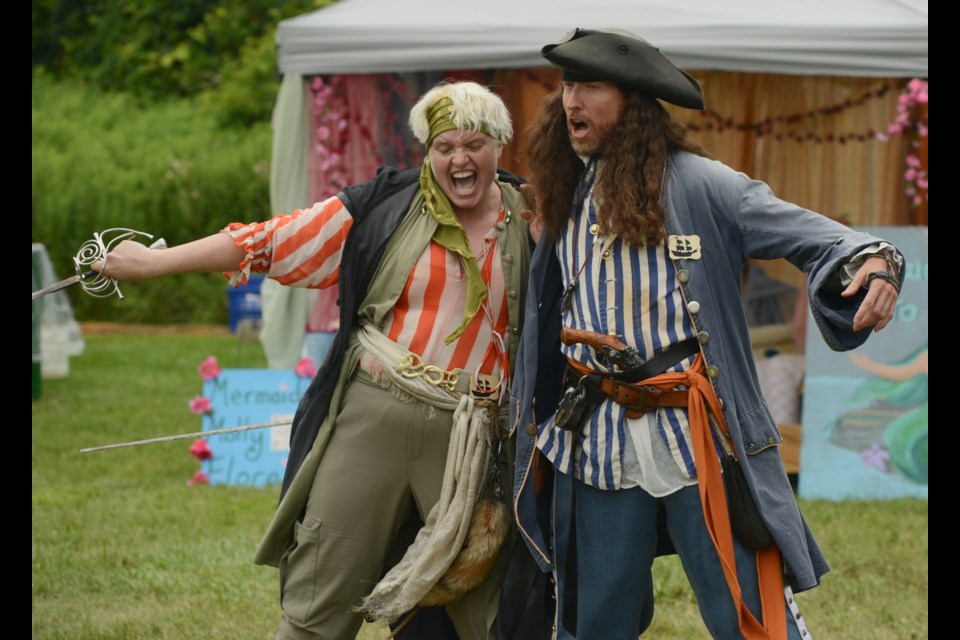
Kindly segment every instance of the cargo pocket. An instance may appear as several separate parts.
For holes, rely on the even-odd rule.
[[[281,603],[285,616],[294,622],[305,623],[314,607],[316,598],[317,567],[319,555],[319,533],[322,522],[305,513],[303,521],[295,524],[293,542],[281,558],[279,567],[281,592]]]

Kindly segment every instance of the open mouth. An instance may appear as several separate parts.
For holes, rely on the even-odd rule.
[[[589,132],[589,126],[585,121],[571,117],[568,122],[569,129],[572,136],[576,138],[582,138]]]
[[[478,179],[476,172],[470,171],[465,172],[459,172],[452,174],[452,182],[454,190],[458,193],[468,193],[472,191],[476,184]]]

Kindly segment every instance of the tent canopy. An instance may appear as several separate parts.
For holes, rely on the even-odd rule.
[[[285,74],[370,73],[535,67],[549,66],[539,54],[540,46],[557,41],[572,28],[618,28],[633,32],[657,46],[678,66],[690,69],[840,76],[921,77],[928,76],[928,12],[926,0],[763,0],[597,0],[585,4],[580,0],[486,0],[482,3],[416,0],[340,0],[324,8],[280,22],[277,31],[279,70]]]

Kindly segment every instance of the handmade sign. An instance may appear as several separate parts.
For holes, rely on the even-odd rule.
[[[245,425],[282,421],[291,422],[300,399],[312,379],[295,370],[251,369],[222,369],[203,383],[203,395],[191,400],[191,410],[202,415],[202,431],[212,431]],[[212,485],[225,484],[229,485],[259,487],[281,484],[289,450],[290,424],[286,426],[247,430],[211,435],[195,443],[190,452],[199,457],[204,481]]]

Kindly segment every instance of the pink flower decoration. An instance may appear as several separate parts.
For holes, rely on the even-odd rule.
[[[298,362],[294,369],[296,375],[303,378],[312,378],[316,374],[317,370],[312,359],[313,358],[305,357]]]
[[[913,96],[914,100],[919,103],[927,103],[928,97],[928,84],[927,82],[914,77],[908,84],[908,88],[911,96]]]
[[[205,473],[201,471],[197,471],[186,484],[192,486],[201,485],[205,485],[209,484],[209,476]]]
[[[887,141],[891,135],[903,135],[912,134],[913,138],[911,145],[915,148],[919,148],[919,138],[927,138],[928,130],[925,113],[921,114],[917,109],[918,105],[928,105],[928,81],[915,78],[908,83],[906,90],[899,95],[897,101],[897,117],[887,127],[887,135],[881,134],[876,135],[878,140]],[[911,154],[906,157],[907,171],[904,175],[905,183],[905,192],[914,207],[919,206],[927,199],[928,179],[926,172],[922,170],[919,157],[915,154]]]
[[[196,396],[189,401],[189,407],[191,412],[200,415],[213,413],[212,403],[209,398],[202,396]]]
[[[202,380],[207,381],[212,380],[217,378],[221,370],[215,357],[211,355],[206,358],[198,367],[198,370],[201,376]]]
[[[202,461],[212,458],[212,452],[208,445],[207,441],[202,438],[195,441],[189,448],[189,453]]]

